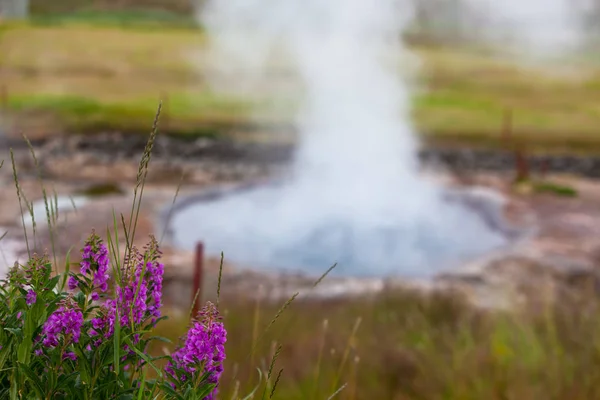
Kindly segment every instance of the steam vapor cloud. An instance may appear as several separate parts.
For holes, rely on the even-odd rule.
[[[290,178],[280,186],[266,187],[230,196],[218,201],[197,204],[174,215],[174,242],[191,249],[198,240],[204,240],[210,253],[224,252],[227,259],[251,265],[318,273],[338,261],[337,273],[351,275],[381,275],[428,276],[451,264],[505,244],[505,240],[461,204],[447,201],[444,189],[420,176],[416,157],[418,144],[410,118],[410,87],[408,77],[399,75],[398,60],[411,60],[411,54],[398,39],[414,17],[408,3],[392,0],[213,0],[204,8],[201,18],[210,38],[209,60],[219,73],[210,76],[215,87],[222,90],[258,91],[264,82],[269,82],[274,63],[283,60],[290,62],[301,84],[300,107],[294,122],[301,136]],[[508,13],[509,20],[518,22],[517,14]],[[518,3],[505,0],[501,4]]]

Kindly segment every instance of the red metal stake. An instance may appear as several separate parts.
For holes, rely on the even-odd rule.
[[[201,293],[203,273],[204,249],[204,245],[202,242],[198,242],[196,248],[196,255],[194,275],[193,281],[192,302],[192,317],[195,317],[197,315],[199,308],[198,306],[200,298],[202,297]]]

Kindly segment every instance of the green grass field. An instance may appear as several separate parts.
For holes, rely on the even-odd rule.
[[[49,16],[39,17],[29,24],[0,24],[0,86],[2,90],[1,104],[7,116],[4,120],[15,131],[26,131],[31,136],[61,133],[89,133],[102,130],[120,130],[128,132],[146,132],[160,98],[165,100],[163,131],[179,134],[223,134],[232,130],[243,132],[256,125],[256,119],[250,119],[251,99],[227,98],[211,92],[203,78],[202,64],[192,62],[192,55],[201,53],[206,46],[202,30],[192,28],[174,17],[172,25],[152,14],[145,19],[133,14],[84,14],[61,18]],[[600,69],[590,62],[570,67],[570,73],[552,68],[519,68],[511,62],[481,52],[415,46],[414,51],[423,59],[418,82],[421,89],[414,100],[414,114],[417,127],[424,137],[433,140],[462,143],[498,145],[505,109],[513,109],[515,134],[535,148],[569,148],[595,151],[600,148]],[[257,121],[265,126],[288,123],[290,114],[264,113]]]

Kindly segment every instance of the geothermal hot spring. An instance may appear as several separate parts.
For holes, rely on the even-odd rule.
[[[198,241],[204,241],[208,254],[224,253],[227,260],[258,268],[320,274],[336,262],[336,274],[348,276],[387,276],[426,277],[509,244],[511,240],[499,230],[492,228],[485,217],[468,205],[460,191],[452,190],[425,178],[420,172],[417,157],[418,143],[410,117],[411,89],[407,72],[399,73],[398,61],[415,60],[398,39],[411,17],[396,0],[330,0],[225,0],[210,2],[201,17],[210,37],[212,61],[219,60],[221,88],[233,86],[252,94],[252,84],[266,77],[268,60],[276,52],[286,54],[302,84],[302,91],[295,96],[300,105],[294,122],[299,135],[296,153],[288,176],[271,184],[232,191],[224,190],[218,195],[202,196],[178,208],[171,220],[172,239],[176,245],[192,249]],[[490,204],[482,208],[500,215],[499,205]]]

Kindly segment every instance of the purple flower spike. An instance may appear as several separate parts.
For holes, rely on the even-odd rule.
[[[43,339],[42,344],[47,347],[55,347],[59,345],[61,335],[69,342],[78,343],[80,336],[83,323],[83,315],[76,305],[67,303],[60,307],[52,314],[44,325],[42,331]]]
[[[98,289],[102,292],[106,292],[108,289],[108,281],[110,277],[108,272],[110,262],[108,249],[103,243],[99,236],[94,233],[93,232],[87,240],[82,252],[82,259],[80,263],[80,273],[84,275],[90,274],[93,278],[93,283],[94,289]],[[71,289],[71,281],[69,281],[69,286]]]
[[[26,303],[29,307],[30,306],[36,302],[37,298],[36,292],[34,290],[30,289],[27,294],[26,297]]]
[[[195,322],[186,336],[184,345],[175,352],[172,356],[173,362],[168,363],[166,370],[175,380],[183,381],[185,377],[177,377],[173,368],[183,369],[188,373],[198,376],[197,374],[209,373],[208,379],[210,383],[218,383],[220,377],[223,370],[223,362],[225,358],[225,352],[224,345],[226,341],[227,333],[223,323],[219,321],[220,317],[218,311],[214,305],[210,302],[199,312],[200,320]],[[217,392],[217,387],[204,399],[213,400]]]

